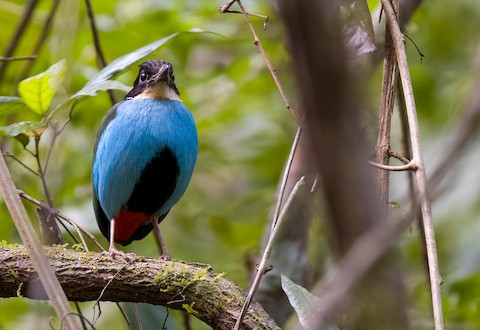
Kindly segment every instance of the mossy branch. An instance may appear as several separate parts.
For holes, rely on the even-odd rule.
[[[219,274],[214,273],[209,265],[171,261],[149,258],[128,254],[128,260],[118,256],[114,259],[106,253],[79,252],[59,246],[44,247],[50,263],[67,296],[70,301],[91,301],[138,302],[160,305],[175,309],[187,311],[215,329],[232,329],[243,305],[246,295],[239,287]],[[34,299],[47,299],[39,288],[40,282],[25,247],[21,246],[7,245],[0,248],[0,298],[22,296]],[[242,324],[242,329],[280,329],[257,302],[253,302]]]

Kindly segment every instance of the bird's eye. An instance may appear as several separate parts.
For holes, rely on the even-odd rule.
[[[140,73],[139,78],[139,82],[141,83],[145,82],[148,78],[149,76],[146,72],[142,70]]]

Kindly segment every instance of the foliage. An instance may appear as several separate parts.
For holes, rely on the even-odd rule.
[[[32,169],[36,169],[35,159],[31,156],[33,136],[43,135],[38,151],[43,164],[48,153],[55,126],[71,120],[56,141],[45,177],[56,207],[69,215],[90,231],[98,233],[91,205],[90,175],[91,157],[96,131],[103,116],[111,104],[105,92],[94,98],[88,96],[111,87],[125,90],[124,85],[131,85],[137,70],[130,67],[141,60],[137,53],[120,64],[114,60],[148,46],[148,58],[161,58],[173,63],[182,99],[194,115],[199,130],[200,148],[198,163],[192,182],[185,196],[161,225],[169,248],[175,258],[212,264],[216,271],[225,271],[228,277],[247,288],[249,271],[245,265],[257,254],[263,230],[274,202],[277,183],[295,132],[295,126],[255,46],[247,26],[240,15],[220,14],[217,9],[224,2],[211,0],[154,1],[104,0],[93,3],[101,44],[112,70],[104,70],[108,75],[99,75],[94,47],[83,2],[62,1],[48,37],[25,80],[19,83],[25,63],[20,61],[10,63],[0,86],[0,100],[0,129],[3,134],[21,137],[19,142],[4,138],[2,147]],[[475,0],[424,2],[407,27],[407,34],[426,56],[422,63],[413,44],[406,40],[427,160],[427,173],[439,157],[454,125],[461,116],[472,87],[474,62],[478,46],[480,4]],[[477,288],[479,281],[478,211],[479,199],[478,150],[471,150],[457,169],[457,179],[445,185],[446,194],[434,204],[441,270],[446,283],[444,293],[446,322],[463,327],[480,323]],[[429,318],[430,309],[417,232],[406,233],[401,245],[402,260],[416,324]],[[262,42],[291,98],[296,98],[284,44],[282,26],[273,9],[262,2],[244,1],[248,10],[270,16],[266,31],[260,33]],[[53,312],[45,303],[19,299],[0,300],[0,329],[21,329],[39,325],[38,318],[46,319]],[[4,52],[18,24],[26,1],[0,2],[0,52]],[[31,54],[33,42],[40,34],[51,3],[40,2],[15,53],[20,56]],[[10,158],[9,165],[18,187],[39,199],[45,199],[40,179]],[[0,209],[0,239],[10,242],[20,242],[6,209]],[[377,72],[366,84],[372,117],[376,117],[381,73]],[[117,309],[106,303],[97,325],[125,327]],[[156,256],[156,247],[151,236],[128,247],[124,250],[150,256]],[[401,174],[393,174],[392,200],[400,200],[405,191]],[[195,28],[219,34],[182,33]],[[263,23],[262,19],[251,18],[259,32]],[[87,317],[97,312],[86,303]],[[327,253],[314,251],[311,257]],[[118,101],[124,92],[115,92]],[[321,262],[313,260],[317,270]],[[312,231],[312,236],[325,234]],[[195,323],[195,330],[203,325]]]
[[[307,290],[300,285],[296,284],[287,277],[282,274],[281,279],[282,287],[285,292],[291,304],[298,316],[301,324],[305,329],[314,329],[314,325],[312,321],[312,317],[316,314],[318,304],[322,305],[321,304],[321,300],[317,297],[312,294]],[[326,330],[338,330],[339,328],[335,324],[331,324]]]

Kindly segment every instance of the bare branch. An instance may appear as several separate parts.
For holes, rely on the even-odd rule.
[[[413,90],[411,82],[404,42],[403,35],[400,30],[396,16],[390,0],[381,0],[387,19],[387,23],[390,29],[392,36],[403,88],[409,126],[412,149],[412,161],[416,160],[418,168],[416,172],[417,183],[425,233],[430,279],[435,329],[440,330],[444,329],[441,293],[441,287],[442,281],[439,270],[438,259],[430,202],[428,197],[427,180],[420,141],[420,135]]]
[[[239,317],[235,325],[234,330],[239,330],[243,319],[244,318],[258,287],[263,276],[268,270],[270,266],[269,258],[272,251],[273,244],[276,238],[283,221],[286,217],[289,211],[293,201],[298,198],[300,189],[305,189],[305,182],[303,176],[297,183],[284,206],[277,222],[273,228],[271,233],[267,244],[265,248],[259,265],[257,271],[254,281],[250,289],[246,300],[243,306]]]
[[[54,1],[42,28],[42,29],[33,49],[32,53],[35,57],[39,54],[40,50],[44,44],[49,32],[53,22],[53,18],[54,18],[61,0],[54,0]],[[17,83],[26,78],[31,69],[32,65],[33,65],[33,61],[26,64],[17,79]]]
[[[3,156],[0,156],[0,190],[6,205],[10,213],[21,238],[27,248],[29,254],[32,258],[32,269],[35,269],[56,312],[59,318],[66,318],[66,328],[71,330],[78,329],[82,326],[78,319],[73,317],[67,317],[72,311],[64,293],[53,271],[49,265],[46,257],[43,251],[38,237],[36,234],[18,194]],[[0,260],[5,260],[1,257]]]
[[[31,55],[29,56],[22,56],[12,57],[14,56],[8,57],[0,57],[0,62],[15,61],[32,60],[36,59],[36,55]]]
[[[287,96],[281,84],[275,69],[272,64],[268,57],[258,36],[255,30],[248,14],[242,4],[240,0],[233,0],[235,1],[230,1],[225,5],[220,8],[221,13],[227,12],[231,5],[236,1],[240,9],[246,20],[249,27],[254,38],[254,44],[256,45],[262,56],[280,93],[282,97],[286,107],[290,112],[293,117],[296,121],[299,126],[302,126],[302,122],[298,115],[291,106]]]
[[[96,26],[95,19],[92,6],[90,0],[85,0],[85,3],[92,33],[94,44],[96,55],[97,56],[99,69],[104,68],[107,64],[106,60],[101,47],[100,40],[98,33],[98,30]],[[107,90],[112,105],[116,104],[116,101],[112,90]]]
[[[27,26],[31,20],[34,10],[39,0],[30,0],[26,7],[24,12],[15,32],[10,41],[4,54],[5,57],[11,57],[14,53],[17,46]],[[3,79],[6,68],[9,61],[4,62],[0,62],[0,86]]]
[[[98,241],[93,234],[84,229],[76,223],[76,222],[57,210],[55,210],[57,217],[73,226],[79,235],[85,249],[88,253],[88,248],[83,238],[82,233],[86,235],[101,251],[106,251],[103,247]],[[39,201],[22,191],[17,189],[19,195],[26,200],[34,204],[39,207],[42,207],[42,202]]]
[[[395,93],[398,71],[394,49],[392,45],[392,35],[387,27],[385,37],[384,59],[382,83],[382,91],[380,107],[378,136],[375,149],[376,155],[376,164],[372,162],[370,164],[382,170],[377,171],[377,189],[379,193],[379,205],[382,219],[385,219],[389,198],[389,171],[385,171],[385,166],[389,164],[390,156],[389,152],[391,140],[390,132],[391,130],[391,122],[395,99]],[[394,2],[398,13],[398,0]]]
[[[409,164],[398,166],[393,166],[385,165],[369,161],[369,164],[379,169],[385,170],[388,171],[404,171],[411,170],[415,171],[417,168],[416,162],[413,161],[413,160],[408,163]]]

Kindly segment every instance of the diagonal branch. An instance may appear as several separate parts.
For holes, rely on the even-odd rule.
[[[0,190],[4,201],[10,213],[21,238],[27,248],[23,253],[32,256],[31,269],[35,269],[56,312],[58,316],[66,319],[66,329],[80,329],[80,323],[77,318],[71,317],[66,317],[72,313],[71,308],[53,271],[49,265],[46,257],[41,248],[40,240],[36,234],[18,194],[3,156],[0,156]],[[5,258],[0,258],[4,262]]]
[[[14,34],[10,40],[9,44],[4,54],[5,57],[10,57],[14,54],[15,50],[18,45],[21,38],[31,20],[34,10],[39,0],[30,0],[26,7],[21,19]],[[0,62],[0,85],[3,80],[8,61],[4,62]]]
[[[70,301],[88,301],[139,302],[165,306],[170,308],[187,311],[215,329],[232,329],[245,299],[245,293],[236,285],[219,274],[214,273],[209,265],[193,263],[189,264],[179,261],[165,261],[158,258],[154,259],[128,254],[128,262],[122,258],[113,259],[110,255],[103,253],[74,252],[61,246],[45,247],[50,264]],[[9,246],[0,247],[0,297],[27,296],[27,286],[34,285],[39,278],[24,246]],[[242,324],[242,329],[279,329],[258,303],[253,301]],[[38,295],[32,299],[46,299]]]

